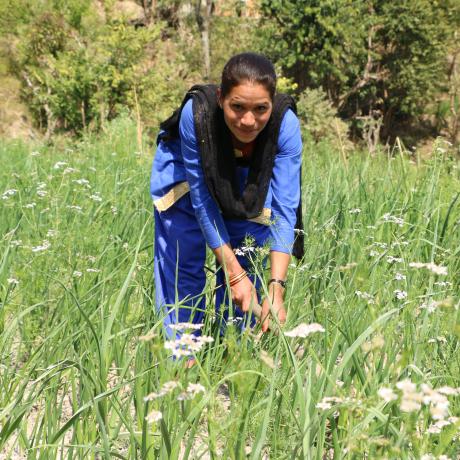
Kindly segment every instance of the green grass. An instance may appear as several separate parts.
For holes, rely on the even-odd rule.
[[[0,296],[0,457],[40,459],[143,458],[321,459],[384,458],[419,459],[424,455],[460,457],[459,421],[453,420],[438,433],[427,432],[434,421],[428,403],[409,413],[399,407],[405,398],[418,398],[423,385],[460,387],[460,197],[460,175],[457,162],[438,149],[428,161],[417,166],[404,153],[388,160],[385,155],[372,159],[358,153],[350,157],[346,168],[337,153],[323,146],[305,148],[303,197],[306,238],[306,259],[290,268],[287,293],[288,331],[300,323],[320,323],[326,330],[303,339],[271,334],[260,339],[256,330],[239,336],[232,325],[221,338],[210,313],[202,333],[213,336],[215,341],[197,355],[198,365],[186,371],[182,361],[172,361],[162,343],[160,318],[154,309],[152,208],[148,187],[152,154],[138,151],[135,126],[126,118],[112,123],[103,136],[62,147],[33,146],[5,141],[0,147],[0,195],[9,190],[18,190],[1,201]],[[427,269],[409,267],[411,262],[431,262],[447,268],[448,275],[436,275]],[[460,395],[447,396],[449,406],[444,418],[460,416]],[[154,400],[143,400],[171,380],[181,386]],[[176,398],[192,383],[200,383],[206,390],[182,401]],[[408,378],[418,386],[412,396],[404,395],[395,385]],[[383,387],[393,388],[398,399],[386,403],[377,393]],[[160,421],[148,423],[144,418],[153,410],[163,413]],[[207,292],[212,313],[212,277]]]

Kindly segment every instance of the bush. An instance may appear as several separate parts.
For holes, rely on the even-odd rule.
[[[306,139],[311,139],[315,142],[326,141],[337,147],[349,149],[352,145],[348,139],[348,125],[337,116],[337,111],[328,99],[326,94],[320,89],[306,89],[299,96],[297,102],[298,115],[301,120],[302,131]]]
[[[48,11],[35,18],[19,35],[18,43],[10,50],[14,71],[23,83],[22,96],[30,108],[39,127],[45,130],[48,137],[56,131],[69,131],[78,133],[86,129],[97,129],[120,114],[126,107],[144,117],[147,126],[157,126],[179,102],[185,86],[183,76],[184,66],[171,64],[162,50],[161,35],[163,24],[159,23],[137,28],[121,21],[100,22],[96,28],[94,18],[80,18],[80,30],[73,27],[64,16],[54,11]]]

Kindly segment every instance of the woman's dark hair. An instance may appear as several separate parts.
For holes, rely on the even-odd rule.
[[[265,56],[251,52],[245,52],[234,56],[228,61],[224,67],[222,74],[221,87],[222,96],[225,97],[234,87],[246,82],[262,84],[267,90],[273,100],[276,88],[276,74],[273,64]]]

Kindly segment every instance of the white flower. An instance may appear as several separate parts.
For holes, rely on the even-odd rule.
[[[405,222],[404,221],[403,219],[395,216],[393,216],[388,213],[387,213],[382,216],[382,220],[385,222],[394,223],[400,226],[403,226]]]
[[[64,169],[63,174],[68,174],[76,172],[78,172],[78,170],[74,168],[70,167],[68,167]]]
[[[430,413],[433,419],[436,420],[444,420],[448,415],[449,402],[446,400],[445,402],[433,404],[430,407]]]
[[[83,185],[88,187],[90,185],[89,180],[82,178],[80,179],[75,179],[71,182],[73,182],[79,185]]]
[[[189,356],[199,352],[206,343],[210,343],[214,341],[213,337],[205,336],[195,336],[191,334],[184,333],[177,340],[167,341],[164,344],[164,348],[172,351],[174,357]]]
[[[397,299],[402,300],[406,299],[407,297],[407,293],[406,291],[398,290],[394,290],[394,293]]]
[[[399,281],[404,280],[406,279],[406,275],[402,274],[398,272],[398,273],[395,274],[394,280],[395,280]]]
[[[396,384],[396,387],[400,390],[406,393],[412,393],[416,391],[416,385],[413,383],[408,379],[404,379]]]
[[[408,265],[412,268],[424,268],[438,275],[446,275],[448,274],[447,267],[441,266],[439,266],[431,262],[429,263],[416,262],[412,262]]]
[[[100,202],[102,201],[102,197],[97,193],[98,194],[94,194],[90,195],[90,199],[94,200],[92,201]]]
[[[448,396],[455,396],[460,395],[460,388],[453,388],[448,386],[445,386],[438,388],[437,391],[442,394]]]
[[[118,212],[118,211],[117,207],[113,206],[111,206],[111,211],[113,214],[117,214]]]
[[[447,281],[438,281],[433,284],[441,287],[448,287],[452,285],[453,284]]]
[[[390,388],[383,387],[378,390],[378,396],[384,400],[386,402],[390,402],[397,399],[397,396],[391,388]]]
[[[419,308],[421,309],[425,309],[429,312],[427,313],[432,313],[437,309],[438,305],[438,304],[436,301],[430,300],[428,302],[424,302],[421,304]]]
[[[59,169],[67,165],[68,163],[64,161],[58,161],[58,163],[57,161],[53,167],[55,169]]]
[[[32,209],[36,207],[36,203],[34,202],[27,204],[22,207],[29,209]]]
[[[78,271],[74,271],[72,275],[73,277],[77,277],[78,278],[82,276],[82,272]]]
[[[165,382],[158,393],[154,392],[151,393],[145,397],[144,396],[144,401],[150,401],[157,398],[162,397],[169,393],[173,391],[180,386],[179,382],[175,381],[167,381],[169,382]]]
[[[157,422],[163,418],[163,416],[161,412],[160,411],[152,410],[145,418],[145,419],[148,423],[152,423]]]
[[[93,273],[98,273],[102,270],[93,268],[88,268],[87,267],[86,272]]]
[[[388,263],[392,264],[395,263],[402,263],[403,261],[403,259],[399,257],[389,256],[386,259]]]
[[[173,324],[169,325],[169,328],[173,330],[177,330],[179,331],[188,329],[197,330],[201,329],[204,325],[203,323],[198,323],[196,324],[188,322],[180,322],[182,323]]]
[[[29,154],[32,156],[39,156],[40,154],[41,153],[37,151],[33,151]]]
[[[8,278],[7,280],[8,284],[13,285],[18,285],[19,283],[19,281],[17,279],[13,278]]]
[[[359,208],[354,208],[349,210],[349,214],[357,214],[361,213],[361,209]]]
[[[420,402],[417,399],[410,397],[412,395],[406,395],[408,396],[402,398],[401,400],[400,409],[402,412],[414,412],[420,410],[421,406]]]
[[[45,190],[37,190],[37,195],[41,197],[43,197],[47,195],[49,193]]]
[[[332,407],[331,403],[327,402],[318,402],[315,407],[320,410],[327,410],[331,408]]]
[[[48,240],[44,240],[42,244],[43,245],[36,246],[31,248],[32,252],[39,252],[46,251],[51,246]]]
[[[5,200],[9,198],[10,196],[14,196],[18,191],[15,189],[8,189],[10,190],[6,190],[2,195],[2,199]]]
[[[53,229],[49,229],[47,232],[46,236],[49,237],[55,237],[57,233],[57,231]]]
[[[206,390],[204,386],[198,383],[189,383],[186,390],[189,395],[195,396],[200,393],[205,393]]]
[[[309,335],[313,333],[320,332],[326,332],[323,326],[317,323],[308,324],[302,323],[290,331],[284,332],[285,336],[292,337],[298,337],[305,338]]]
[[[80,206],[76,205],[68,205],[67,208],[72,210],[76,210],[77,212],[81,212],[82,210],[82,208]]]

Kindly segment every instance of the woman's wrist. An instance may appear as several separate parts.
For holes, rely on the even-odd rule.
[[[225,271],[229,279],[239,274],[243,269],[237,258],[234,253],[229,244],[228,243],[224,245],[213,250],[219,264]]]
[[[268,292],[270,299],[274,300],[275,299],[284,299],[285,288],[280,284],[278,283],[273,282],[268,285]]]

